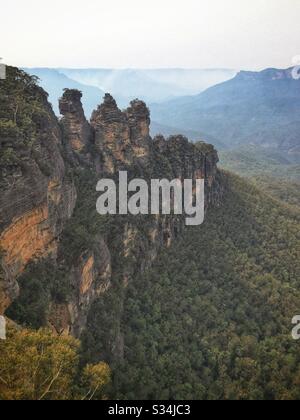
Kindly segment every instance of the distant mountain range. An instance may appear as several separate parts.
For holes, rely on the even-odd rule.
[[[58,115],[58,110],[57,103],[62,94],[63,88],[72,88],[81,90],[83,93],[83,104],[87,116],[90,117],[92,111],[102,102],[102,98],[106,92],[112,94],[121,108],[127,107],[130,101],[137,98],[144,100],[147,104],[152,103],[158,103],[179,97],[189,95],[195,95],[216,84],[232,78],[237,72],[233,70],[223,69],[210,69],[206,70],[188,69],[157,69],[153,70],[131,69],[117,70],[119,69],[71,69],[27,68],[26,71],[39,77],[41,86],[48,92],[55,111]]]
[[[123,69],[65,69],[63,68],[58,71],[75,81],[88,85],[92,85],[112,94],[118,102],[119,106],[123,107],[127,106],[129,101],[138,98],[148,103],[164,101],[187,95],[195,95],[216,84],[230,79],[236,75],[236,71],[227,69]]]
[[[300,81],[292,78],[291,69],[284,70],[268,69],[261,72],[241,72],[232,79],[208,89],[199,95],[179,98],[160,104],[151,105],[152,119],[158,123],[173,127],[183,127],[190,130],[203,132],[219,140],[228,147],[233,147],[244,144],[258,144],[265,147],[274,147],[300,157]]]

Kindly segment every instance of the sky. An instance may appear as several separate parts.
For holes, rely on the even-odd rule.
[[[2,0],[0,12],[0,55],[7,64],[23,67],[123,68],[225,68],[255,70],[271,67],[283,68],[291,65],[293,57],[300,55],[299,31],[300,9],[300,0],[127,0],[22,0],[6,1]]]

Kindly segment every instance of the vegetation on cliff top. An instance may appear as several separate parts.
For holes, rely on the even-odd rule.
[[[48,118],[44,108],[45,104],[46,93],[36,85],[37,78],[29,75],[23,71],[13,67],[7,67],[7,76],[5,80],[0,80],[0,137],[1,141],[0,145],[1,149],[0,158],[0,168],[4,167],[8,165],[17,165],[20,161],[20,151],[30,148],[34,143],[36,139],[36,134],[41,118]]]

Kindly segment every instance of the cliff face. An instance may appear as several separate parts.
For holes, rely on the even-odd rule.
[[[68,283],[71,287],[72,292],[69,297],[67,302],[62,303],[52,302],[50,306],[48,322],[55,332],[59,334],[70,334],[79,337],[85,326],[88,313],[91,306],[94,301],[105,293],[111,286],[112,269],[110,252],[103,238],[99,235],[97,235],[94,242],[94,246],[84,251],[77,260],[70,268],[67,278]]]
[[[89,311],[94,301],[105,294],[109,288],[114,287],[116,278],[120,279],[122,287],[126,287],[132,276],[151,267],[162,247],[169,246],[184,228],[184,218],[180,216],[157,216],[117,218],[106,227],[101,234],[88,226],[91,220],[98,217],[95,207],[96,200],[80,214],[78,209],[83,204],[75,198],[87,188],[87,194],[94,194],[95,184],[90,191],[86,184],[74,186],[73,175],[80,176],[88,171],[96,177],[115,175],[118,170],[128,170],[130,175],[146,178],[206,178],[206,207],[219,204],[222,197],[222,189],[217,168],[218,156],[212,146],[200,143],[195,146],[182,136],[174,136],[166,140],[161,135],[152,140],[149,134],[150,114],[145,104],[138,100],[133,101],[128,109],[122,112],[112,97],[107,94],[103,102],[93,114],[89,124],[82,109],[81,92],[65,90],[59,105],[63,118],[59,123],[47,101],[47,95],[23,74],[23,92],[13,87],[20,74],[16,69],[9,69],[10,76],[7,81],[1,81],[0,94],[7,99],[5,109],[1,115],[1,162],[0,241],[2,273],[0,279],[0,315],[18,295],[18,276],[24,272],[29,264],[48,258],[55,269],[65,270],[69,293],[64,301],[51,300],[47,309],[49,325],[59,333],[70,333],[79,336],[84,329]],[[79,222],[78,235],[89,236],[83,246],[80,242],[78,256],[68,262],[60,241],[69,219],[75,231]],[[86,195],[83,202],[89,202],[90,196]],[[116,351],[122,356],[121,345]],[[75,206],[78,211],[72,216]],[[123,341],[119,335],[117,342]]]
[[[17,296],[18,286],[15,280],[28,264],[33,260],[50,255],[55,256],[59,235],[64,227],[64,223],[72,214],[76,200],[76,193],[73,183],[66,175],[66,167],[61,153],[62,145],[61,131],[57,120],[47,100],[47,95],[26,76],[15,69],[9,68],[7,81],[0,81],[1,109],[0,141],[1,153],[0,178],[1,191],[0,202],[0,248],[2,252],[1,264],[2,270],[0,285],[0,314],[4,311],[10,302]]]

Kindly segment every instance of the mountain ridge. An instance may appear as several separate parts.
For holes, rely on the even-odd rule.
[[[128,103],[138,97],[148,103],[152,102],[161,101],[187,94],[196,94],[219,81],[228,80],[236,74],[236,71],[227,69],[158,69],[102,69],[40,68],[30,69],[25,69],[31,74],[37,73],[42,79],[46,72],[52,74],[53,80],[49,77],[42,81],[42,86],[49,92],[53,92],[51,98],[55,107],[56,114],[59,115],[57,104],[58,100],[62,93],[57,91],[57,86],[61,87],[61,75],[66,76],[67,88],[78,88],[80,91],[80,83],[86,90],[88,86],[95,89],[93,101],[87,101],[84,96],[84,108],[87,116],[90,116],[93,109],[98,105],[99,101],[95,96],[98,88],[102,91],[108,92],[114,96],[120,107],[126,107]],[[57,80],[53,79],[56,74]]]
[[[300,148],[299,132],[300,128],[299,108],[300,104],[300,85],[299,80],[294,80],[291,74],[292,68],[284,70],[270,69],[259,72],[241,72],[231,80],[211,87],[199,95],[182,98],[162,104],[152,104],[151,108],[153,118],[156,122],[171,126],[188,127],[193,130],[202,131],[218,139],[231,147],[243,144],[257,144],[267,147],[276,147],[288,153],[293,153],[299,156]]]

